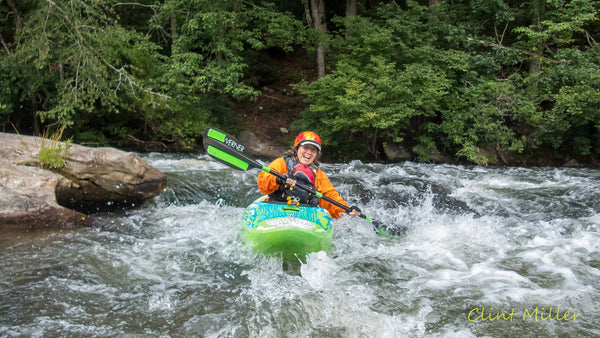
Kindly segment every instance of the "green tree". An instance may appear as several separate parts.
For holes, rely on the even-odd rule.
[[[29,115],[34,122],[39,118],[42,123],[58,128],[67,127],[67,134],[76,136],[78,141],[102,142],[104,135],[122,138],[135,134],[144,118],[145,102],[153,101],[155,105],[163,105],[167,96],[151,90],[147,82],[153,73],[152,69],[160,58],[156,46],[141,34],[123,28],[115,22],[114,12],[103,3],[72,0],[67,2],[44,1],[31,3],[22,14],[22,25],[14,29],[14,42],[4,50],[1,61],[3,77],[2,100],[9,103],[12,115]]]
[[[311,105],[303,114],[303,120],[295,123],[297,129],[316,125],[332,144],[340,146],[340,155],[354,149],[358,157],[363,150],[378,156],[378,144],[402,140],[419,150],[419,157],[426,161],[433,150],[441,149],[472,162],[483,164],[498,160],[493,152],[510,151],[532,155],[540,149],[557,149],[571,155],[597,155],[599,133],[598,108],[598,77],[599,57],[597,41],[600,33],[598,4],[590,0],[518,3],[490,0],[472,1],[442,1],[419,4],[408,0],[405,7],[393,4],[383,5],[370,17],[345,18],[354,22],[337,26],[353,28],[339,33],[333,44],[337,52],[335,70],[323,79],[299,86]]]
[[[593,149],[599,149],[600,113],[600,47],[597,41],[600,36],[600,4],[593,1],[578,0],[574,1],[549,1],[544,5],[545,10],[540,18],[532,24],[515,28],[515,33],[519,34],[520,40],[519,48],[534,49],[538,46],[546,57],[539,60],[538,72],[530,73],[525,81],[532,96],[543,98],[539,107],[543,117],[532,135],[537,143],[548,144],[555,149],[562,149],[566,153],[572,155],[591,155]]]
[[[289,52],[293,45],[303,43],[303,25],[289,13],[277,11],[273,4],[266,3],[262,4],[236,0],[221,1],[193,0],[167,0],[155,6],[156,14],[152,19],[153,27],[171,38],[167,50],[167,60],[162,67],[160,76],[155,79],[156,87],[171,96],[174,100],[171,104],[177,118],[181,118],[186,131],[196,138],[200,137],[205,126],[209,121],[218,124],[233,124],[231,108],[233,101],[258,95],[259,91],[252,86],[253,82],[246,75],[252,72],[250,66],[253,55],[247,51],[259,52],[271,48],[279,48]]]
[[[206,123],[232,123],[234,118],[230,108],[235,100],[259,94],[252,86],[254,80],[247,77],[250,72],[249,60],[256,57],[250,51],[258,52],[273,48],[291,50],[291,45],[303,43],[304,26],[289,13],[278,11],[274,4],[242,1],[191,1],[169,0],[156,3],[89,2],[81,0],[25,2],[17,9],[0,7],[7,13],[17,13],[19,20],[3,20],[9,25],[1,30],[3,46],[0,63],[2,70],[0,113],[6,124],[19,120],[24,128],[32,121],[41,121],[45,126],[66,127],[64,135],[74,135],[77,142],[105,143],[111,139],[120,144],[149,141],[187,146],[199,139]],[[151,18],[144,26],[143,18]],[[34,132],[40,133],[37,123]]]
[[[268,60],[270,51],[288,51],[301,45],[312,53],[322,41],[328,56],[321,70],[330,72],[312,83],[302,82],[298,86],[310,105],[293,129],[314,129],[345,159],[381,156],[382,143],[401,142],[419,151],[420,160],[428,160],[434,150],[442,150],[462,159],[483,164],[496,161],[494,152],[513,151],[530,157],[547,151],[592,159],[600,155],[600,46],[600,2],[589,0],[533,0],[525,2],[489,0],[389,1],[329,1],[321,17],[328,30],[309,29],[303,1],[177,0],[127,2],[8,0],[0,3],[0,123],[6,131],[14,123],[19,131],[41,132],[48,127],[65,130],[66,137],[74,136],[74,142],[106,143],[175,144],[187,147],[199,139],[206,123],[234,127],[233,104],[260,94],[261,86],[276,78],[278,72]]]
[[[440,109],[439,104],[448,92],[451,82],[448,75],[467,66],[460,60],[465,56],[456,50],[442,51],[432,48],[431,42],[435,38],[427,28],[426,17],[427,9],[411,2],[407,11],[395,5],[380,6],[375,18],[349,17],[340,20],[353,20],[346,25],[353,27],[350,31],[341,33],[334,42],[338,51],[336,69],[330,74],[314,82],[302,84],[299,88],[306,96],[310,106],[303,114],[303,120],[295,123],[294,129],[302,129],[311,126],[322,134],[340,155],[355,157],[366,151],[378,159],[381,142],[389,141],[400,142],[408,135],[412,137],[419,133],[419,125],[413,125],[412,121],[434,119]]]

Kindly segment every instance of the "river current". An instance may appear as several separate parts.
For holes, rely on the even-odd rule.
[[[169,176],[166,192],[134,210],[96,215],[96,226],[69,231],[42,231],[0,239],[0,336],[31,337],[131,336],[268,337],[595,337],[600,336],[600,170],[551,168],[493,168],[407,163],[393,164],[374,164],[357,161],[322,165],[335,187],[350,204],[359,206],[363,213],[392,228],[406,228],[401,235],[385,237],[376,234],[367,220],[346,216],[333,222],[335,232],[331,251],[310,254],[305,262],[290,269],[278,258],[258,256],[242,243],[240,219],[245,206],[260,195],[256,186],[257,170],[235,171],[203,155],[146,154],[143,158]]]

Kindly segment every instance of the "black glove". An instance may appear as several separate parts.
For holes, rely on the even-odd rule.
[[[282,177],[277,176],[276,179],[276,183],[280,185],[286,185],[286,181],[289,176],[288,174],[283,174]]]
[[[308,204],[318,206],[319,204],[319,198],[315,197],[316,196],[312,196],[311,195],[310,200]]]
[[[355,210],[356,211],[360,213],[361,213],[361,209],[359,209],[359,208],[355,206],[351,206],[350,208],[350,212]]]

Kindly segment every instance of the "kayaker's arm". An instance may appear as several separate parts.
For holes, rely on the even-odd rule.
[[[278,189],[280,185],[276,182],[277,177],[271,173],[271,170],[275,171],[275,172],[284,174],[287,173],[287,166],[284,159],[281,157],[274,160],[269,166],[264,168],[258,175],[257,184],[262,194],[268,195],[272,193]]]
[[[316,182],[317,190],[324,196],[328,199],[321,199],[320,206],[328,210],[333,218],[340,218],[346,209],[342,207],[348,207],[348,203],[342,198],[333,186],[330,181],[326,174],[321,170],[317,171]]]

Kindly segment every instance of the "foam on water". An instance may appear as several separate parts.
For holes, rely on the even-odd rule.
[[[445,165],[348,163],[323,165],[334,184],[351,205],[359,205],[364,213],[389,226],[402,226],[408,230],[402,235],[389,238],[378,236],[364,219],[345,217],[334,221],[335,232],[332,250],[308,255],[306,263],[286,265],[281,259],[254,254],[241,240],[240,224],[243,208],[258,196],[255,171],[238,172],[205,156],[149,154],[145,159],[168,175],[169,184],[164,194],[139,209],[116,214],[98,216],[98,227],[31,237],[7,244],[0,252],[0,336],[128,335],[225,337],[302,336],[393,337],[404,336],[459,337],[492,336],[599,336],[600,270],[600,204],[596,196],[600,186],[600,172],[582,169],[494,169]],[[565,311],[579,314],[575,320],[566,320]]]

